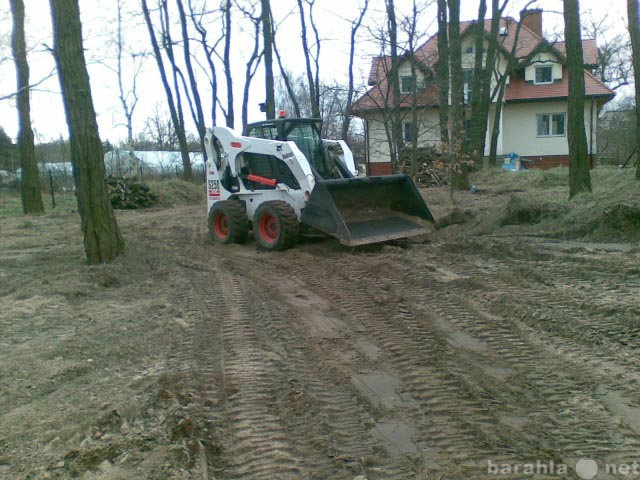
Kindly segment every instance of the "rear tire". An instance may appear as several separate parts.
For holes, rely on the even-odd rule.
[[[295,211],[289,204],[283,201],[270,201],[264,203],[257,209],[253,223],[254,236],[259,246],[267,250],[284,250],[294,245],[298,239],[300,227]]]
[[[226,200],[215,203],[210,209],[208,221],[209,234],[213,241],[220,244],[239,243],[243,243],[247,240],[249,229],[249,223],[244,206],[240,201],[234,200]]]

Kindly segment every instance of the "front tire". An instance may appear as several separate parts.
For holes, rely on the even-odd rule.
[[[270,201],[264,203],[257,209],[253,223],[254,227],[254,235],[259,246],[267,250],[284,250],[294,245],[298,239],[300,226],[294,209],[287,203],[283,201]]]
[[[213,241],[220,244],[239,243],[243,243],[247,240],[249,229],[249,223],[244,206],[241,202],[234,200],[226,200],[215,203],[210,209],[208,221],[209,234]]]

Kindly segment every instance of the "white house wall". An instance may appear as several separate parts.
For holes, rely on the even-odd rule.
[[[503,111],[503,148],[497,154],[507,154],[512,152],[525,156],[568,155],[568,143],[566,133],[568,129],[570,120],[567,114],[567,102],[536,102],[534,103],[519,103],[506,105]],[[565,113],[565,136],[537,137],[537,114]],[[590,142],[590,116],[591,102],[586,102],[585,109],[585,129],[588,145]],[[594,105],[593,128],[594,132],[593,139],[593,150],[597,151],[595,142],[597,123],[597,109]]]
[[[382,113],[378,113],[367,117],[368,122],[370,162],[390,162],[390,152],[388,139],[384,124]],[[435,109],[419,112],[418,147],[432,146],[438,144],[440,139],[439,122],[439,112]],[[403,122],[411,122],[411,112],[407,111],[403,117]]]

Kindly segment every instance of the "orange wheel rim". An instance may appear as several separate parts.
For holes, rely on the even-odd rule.
[[[229,236],[230,232],[228,217],[224,213],[220,212],[216,212],[214,219],[214,228],[215,234],[218,238],[225,239]]]
[[[263,239],[270,243],[272,243],[276,241],[279,235],[279,226],[276,217],[267,213],[261,216],[259,224],[260,229],[260,233]]]

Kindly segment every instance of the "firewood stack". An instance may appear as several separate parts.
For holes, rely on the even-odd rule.
[[[145,184],[129,179],[110,177],[106,181],[109,192],[111,204],[114,209],[133,209],[146,208],[152,206],[157,200],[157,195],[151,192],[149,188]]]
[[[415,182],[420,186],[427,187],[439,187],[447,184],[446,163],[446,157],[432,148],[418,148],[417,157],[417,172],[414,178]],[[412,153],[408,148],[400,152],[400,168],[402,173],[412,175],[411,163]]]

